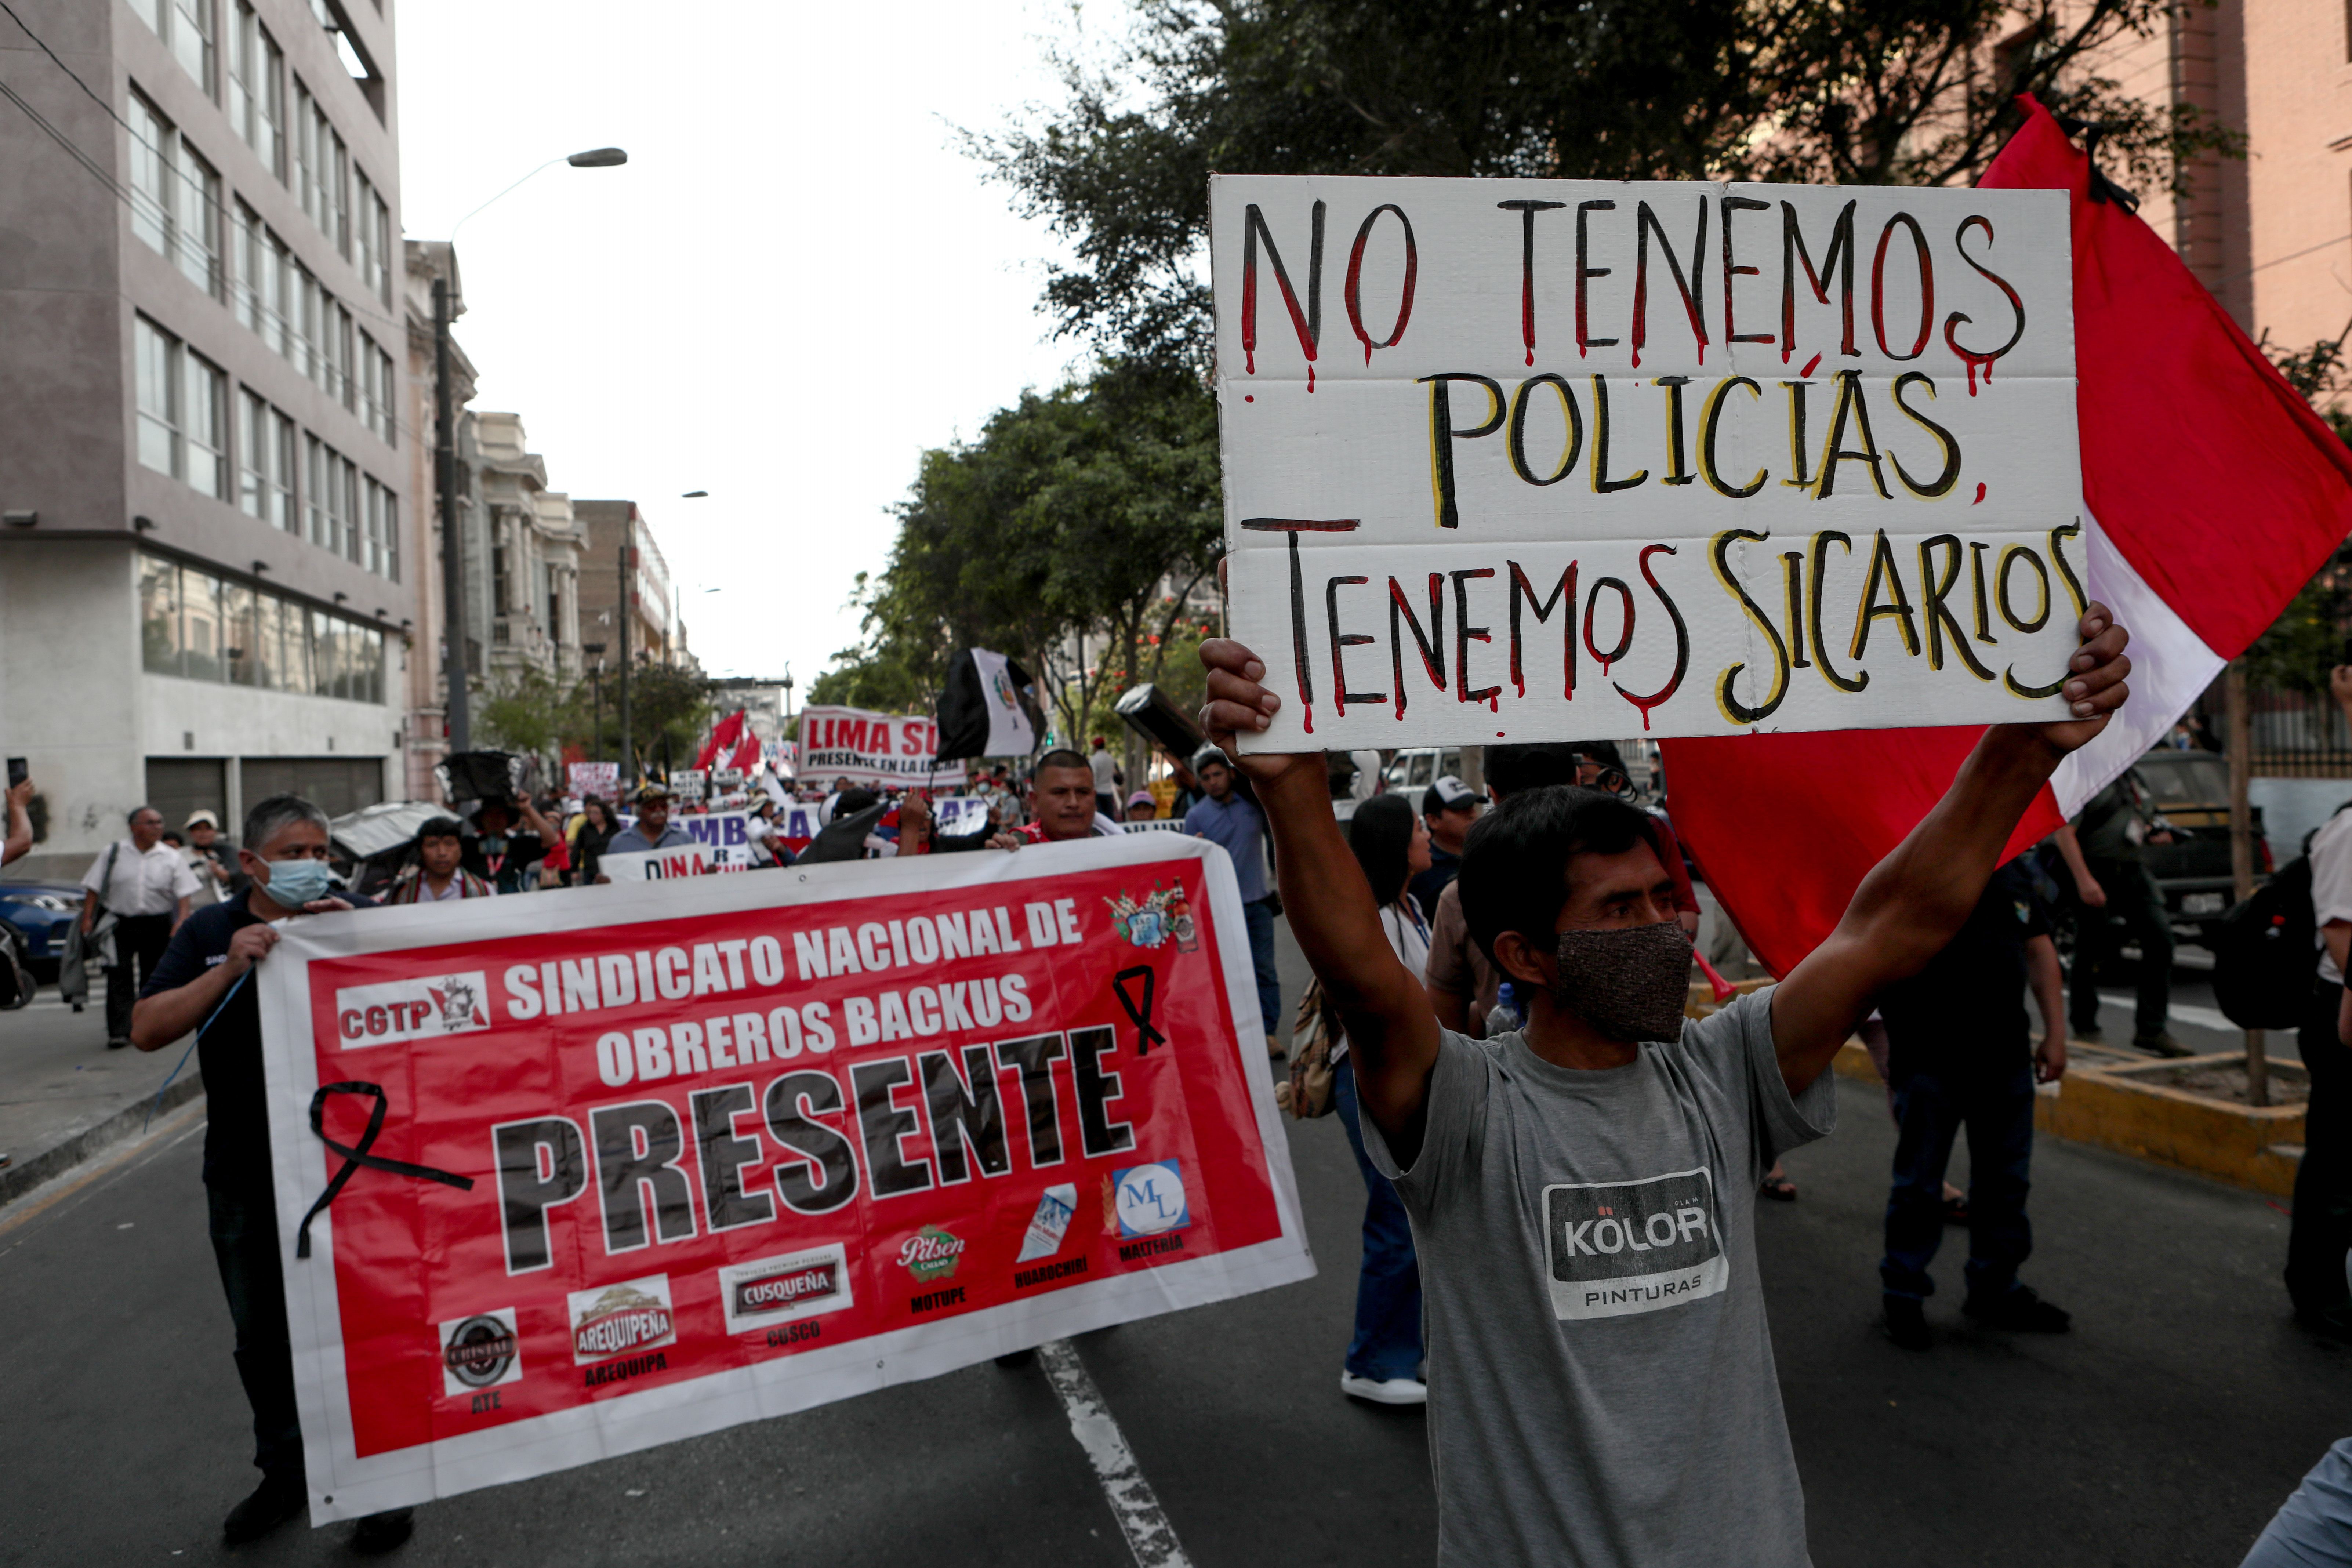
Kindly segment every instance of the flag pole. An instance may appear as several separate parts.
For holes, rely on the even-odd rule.
[[[2242,655],[2228,663],[2224,678],[2227,711],[2227,743],[2233,900],[2240,903],[2252,895],[2255,884],[2250,794],[2252,737],[2245,660]],[[2244,1035],[2249,1105],[2261,1108],[2270,1103],[2266,1055],[2263,1030],[2249,1028]]]

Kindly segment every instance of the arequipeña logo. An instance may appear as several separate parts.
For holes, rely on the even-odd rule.
[[[929,1226],[902,1243],[898,1262],[917,1279],[925,1281],[954,1275],[967,1244],[940,1226]]]
[[[852,1278],[842,1244],[830,1244],[785,1255],[724,1266],[718,1270],[720,1300],[730,1334],[751,1331],[783,1321],[841,1310],[853,1305]]]
[[[1728,1285],[1728,1266],[1720,1242],[1719,1219],[1709,1170],[1704,1168],[1626,1183],[1552,1185],[1543,1189],[1546,1274],[1556,1316],[1563,1320],[1610,1317],[1655,1310],[1720,1292]]]
[[[509,1308],[442,1322],[438,1332],[445,1379],[445,1394],[455,1398],[520,1379],[515,1310]]]
[[[675,1325],[667,1275],[659,1275],[605,1288],[570,1294],[575,1364],[585,1364],[674,1342]]]
[[[489,1029],[487,974],[477,971],[337,989],[335,995],[336,1033],[345,1050]]]

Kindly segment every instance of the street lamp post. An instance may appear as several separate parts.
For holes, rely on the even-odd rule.
[[[624,521],[624,537],[620,549],[617,609],[619,626],[619,693],[618,700],[621,750],[621,774],[625,794],[635,781],[630,692],[630,620],[633,614],[632,590],[635,551],[632,542],[634,519]]]
[[[450,368],[452,316],[447,275],[436,275],[432,286],[436,349],[436,489],[442,527],[446,708],[448,749],[452,753],[470,751],[470,712],[464,568],[456,512],[455,428]],[[459,219],[450,231],[449,256],[454,265],[456,234],[465,222],[559,161],[583,169],[625,165],[628,154],[615,146],[579,152],[541,164]]]
[[[592,688],[592,759],[602,761],[601,678],[604,666],[603,655],[606,645],[599,642],[582,644],[583,655],[593,655],[597,661],[591,671]]]

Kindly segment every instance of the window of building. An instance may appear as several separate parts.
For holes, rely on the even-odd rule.
[[[178,363],[181,347],[177,339],[141,315],[134,319],[134,360],[139,426],[138,449],[141,464],[158,472],[176,476],[181,470],[179,400],[182,393]]]
[[[166,38],[175,57],[208,96],[215,95],[214,67],[215,26],[212,0],[171,0]]]
[[[260,216],[246,203],[240,199],[234,209],[232,247],[234,254],[234,277],[231,291],[232,307],[240,322],[257,335],[264,335],[264,282],[270,262],[268,231]]]
[[[277,178],[285,179],[283,158],[284,97],[282,52],[248,3],[239,0],[229,33],[226,102],[232,125]]]
[[[168,258],[171,253],[170,224],[173,203],[169,150],[173,133],[169,123],[134,89],[128,98],[128,120],[130,141],[130,203],[133,232],[154,251]]]
[[[183,349],[178,355],[184,381],[180,409],[182,416],[182,477],[193,489],[219,500],[231,500],[226,398],[227,379],[221,370],[199,355]]]
[[[176,261],[183,273],[201,290],[218,299],[222,294],[223,270],[221,252],[221,181],[215,171],[183,142],[178,147],[177,204],[174,217]]]
[[[358,231],[357,265],[370,292],[386,305],[391,303],[390,276],[393,238],[388,206],[363,174],[356,174],[354,183],[353,207]]]
[[[293,420],[274,409],[270,411],[273,447],[268,521],[288,533],[297,532],[296,479],[298,432]]]
[[[269,237],[270,265],[263,279],[265,340],[289,363],[299,363],[298,331],[299,268],[286,242],[272,233]]]
[[[151,673],[380,704],[385,700],[387,642],[383,629],[282,596],[264,584],[226,580],[203,569],[142,554],[139,565],[143,668]]]
[[[302,493],[307,538],[311,544],[330,550],[337,549],[339,542],[331,535],[327,503],[329,462],[333,456],[332,449],[314,437],[306,437],[306,477]]]
[[[370,476],[363,479],[370,552],[369,569],[394,583],[400,582],[400,558],[395,495],[391,489]]]
[[[389,445],[395,444],[393,363],[390,356],[363,331],[357,332],[357,372],[360,381],[360,411],[366,426]]]
[[[348,184],[352,169],[346,147],[323,110],[297,76],[294,84],[296,186],[302,206],[343,257],[352,255],[348,216]]]
[[[292,420],[247,389],[242,393],[242,413],[239,503],[243,511],[287,531],[296,531],[295,477],[296,428]]]

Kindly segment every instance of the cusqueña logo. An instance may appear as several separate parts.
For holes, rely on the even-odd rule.
[[[730,1334],[753,1331],[783,1321],[841,1310],[855,1304],[852,1277],[842,1244],[831,1244],[783,1255],[723,1266],[718,1271],[720,1298]]]

